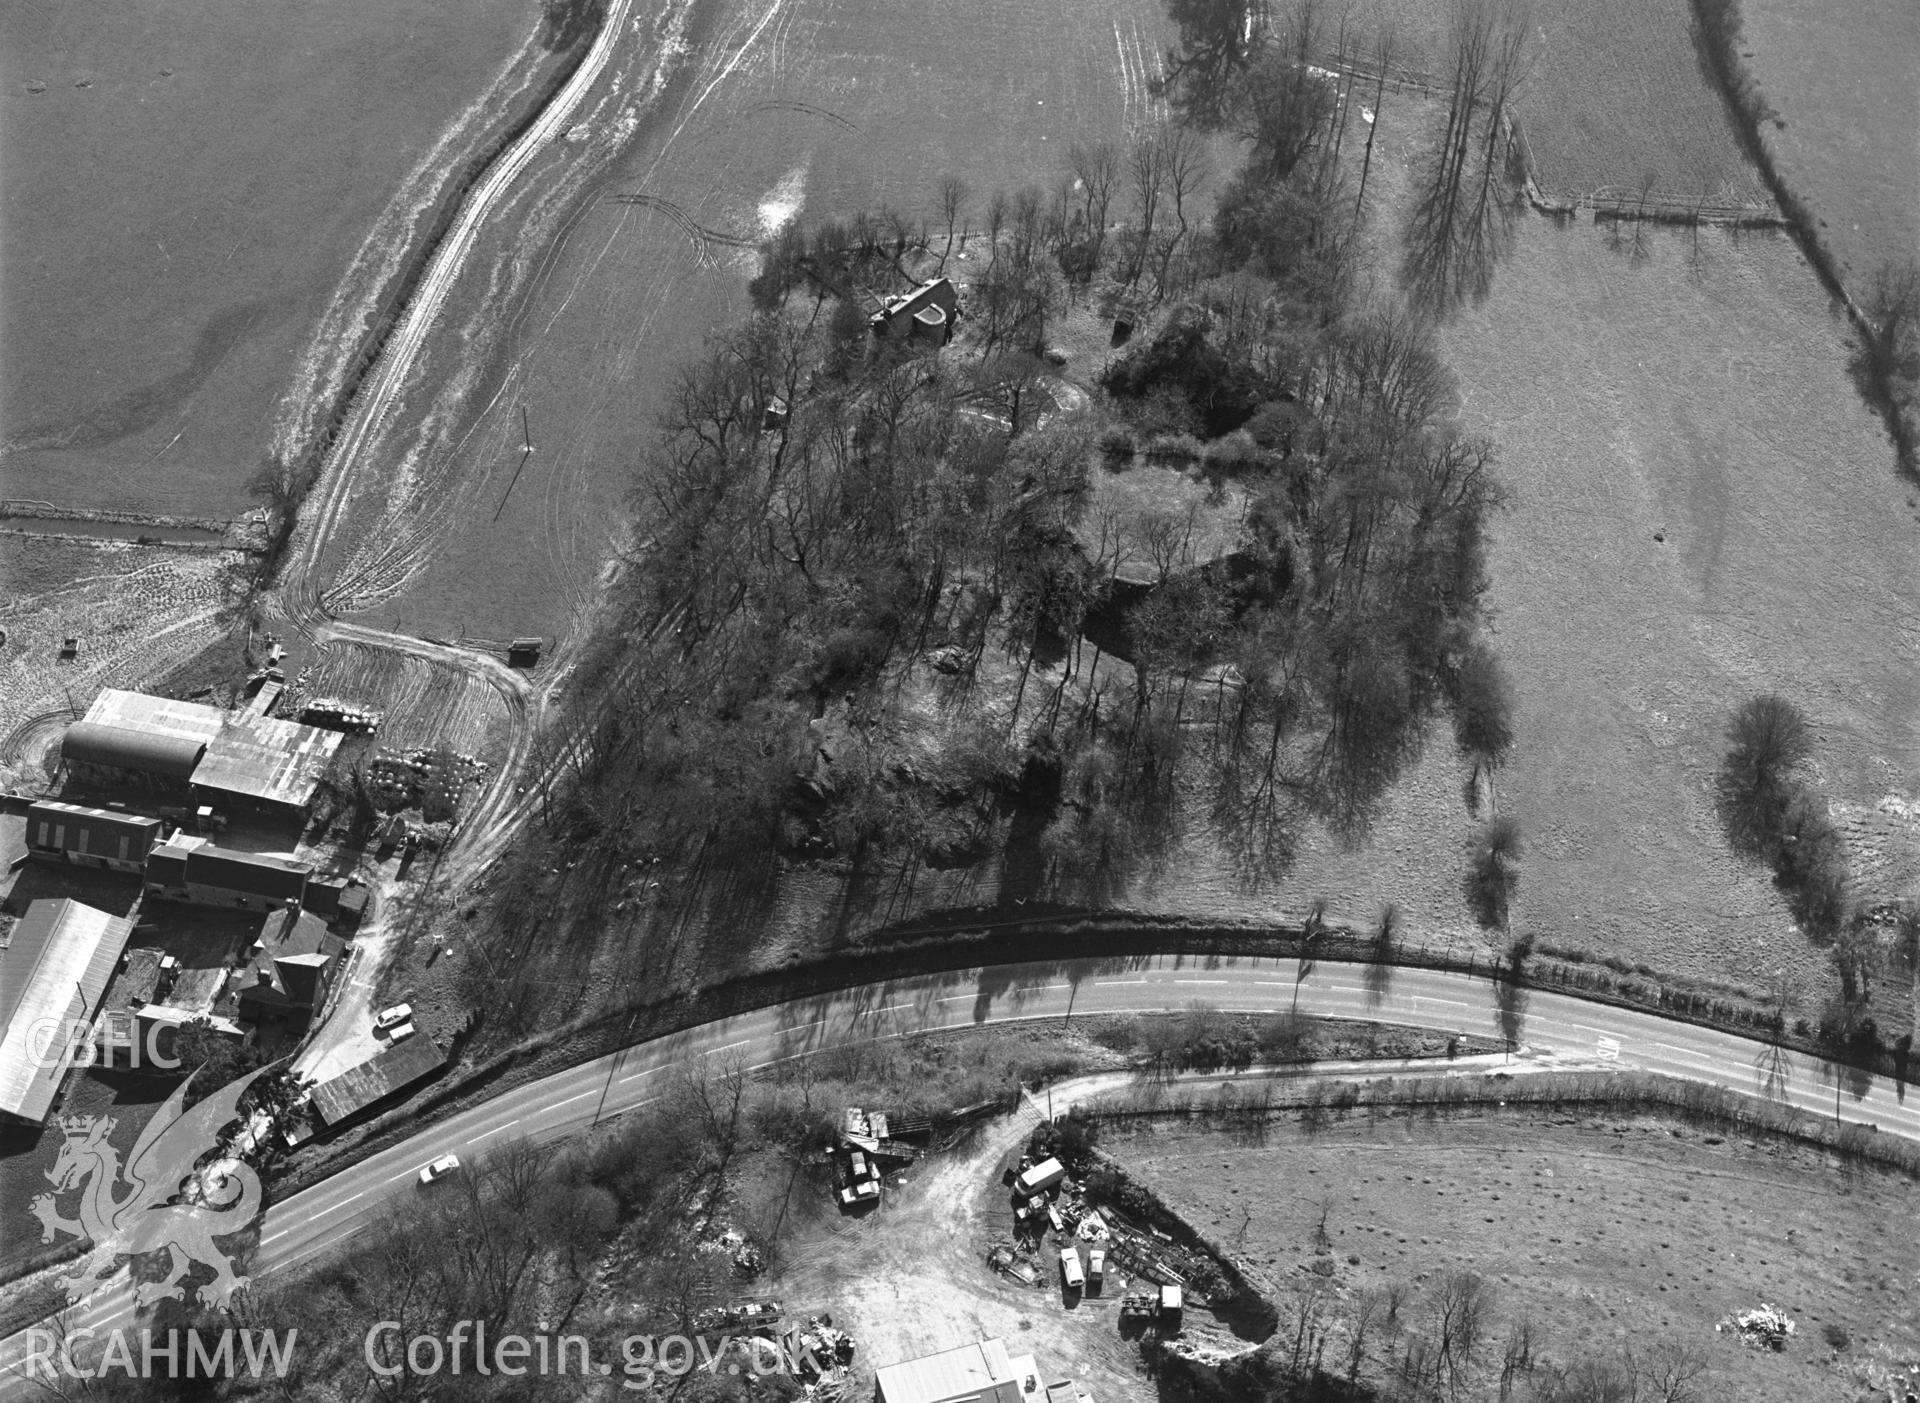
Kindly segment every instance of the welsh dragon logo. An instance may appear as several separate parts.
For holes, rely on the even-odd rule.
[[[106,1282],[122,1257],[137,1259],[163,1251],[170,1254],[169,1274],[161,1281],[140,1283],[135,1292],[139,1306],[186,1296],[180,1282],[196,1261],[212,1268],[216,1279],[197,1289],[198,1301],[209,1307],[224,1307],[248,1278],[235,1276],[229,1258],[213,1241],[240,1231],[254,1221],[263,1205],[260,1181],[252,1168],[236,1158],[197,1172],[194,1164],[235,1116],[242,1095],[265,1067],[215,1092],[190,1110],[182,1109],[194,1074],[185,1079],[143,1129],[123,1171],[117,1149],[109,1142],[117,1121],[99,1116],[67,1117],[60,1124],[66,1137],[53,1168],[45,1173],[55,1190],[35,1197],[30,1210],[42,1222],[44,1243],[61,1234],[92,1242],[93,1248],[64,1281],[70,1301],[77,1303]],[[78,1219],[62,1217],[56,1202],[60,1194],[79,1191]]]

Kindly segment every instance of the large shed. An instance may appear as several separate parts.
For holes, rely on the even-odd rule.
[[[206,749],[206,741],[84,720],[71,725],[62,740],[61,757],[69,766],[89,766],[111,771],[131,773],[181,783],[190,780]]]
[[[30,851],[74,863],[135,873],[142,871],[149,851],[159,841],[161,824],[154,818],[51,801],[37,801],[28,808],[27,840]]]
[[[339,733],[243,711],[234,715],[204,705],[107,688],[92,703],[85,718],[70,727],[62,744],[62,758],[71,766],[104,770],[117,777],[138,777],[170,785],[188,784],[197,799],[226,808],[243,806],[279,814],[304,812],[343,738]]]
[[[33,901],[0,952],[0,1113],[37,1125],[44,1122],[70,1063],[72,1049],[87,1043],[80,1034],[91,1026],[131,932],[131,922],[73,899]]]
[[[877,1369],[876,1388],[878,1403],[960,1403],[964,1400],[977,1400],[981,1403],[1026,1403],[1040,1388],[1038,1368],[1032,1355],[1011,1356],[1002,1340],[992,1338]]]
[[[185,862],[185,884],[188,900],[199,904],[238,907],[262,912],[301,905],[311,865],[294,859],[205,845],[188,851]]]
[[[212,742],[191,777],[192,790],[199,800],[216,804],[304,812],[343,738],[339,732],[263,716],[244,714],[233,716]]]

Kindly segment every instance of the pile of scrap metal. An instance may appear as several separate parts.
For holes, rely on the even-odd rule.
[[[744,1325],[750,1327],[770,1325],[783,1315],[783,1307],[778,1300],[756,1300],[735,1303],[731,1305],[710,1307],[698,1313],[694,1318],[695,1329],[703,1332],[717,1331],[730,1327]]]
[[[1765,1347],[1782,1352],[1795,1332],[1795,1322],[1782,1311],[1764,1302],[1757,1309],[1743,1312],[1718,1322],[1715,1327],[1717,1332],[1731,1330],[1737,1333],[1744,1344],[1755,1347]]]
[[[805,1324],[792,1326],[780,1335],[779,1340],[785,1354],[788,1374],[807,1383],[817,1383],[831,1390],[832,1382],[837,1379],[844,1383],[848,1368],[855,1354],[855,1343],[850,1335],[833,1327],[830,1314],[810,1316]]]
[[[1015,1279],[1028,1286],[1035,1286],[1040,1281],[1040,1272],[1032,1258],[1033,1249],[1030,1243],[1017,1244],[997,1243],[989,1250],[987,1261],[990,1268]]]
[[[843,1209],[878,1201],[885,1175],[920,1157],[925,1151],[907,1142],[907,1137],[923,1137],[931,1131],[931,1123],[923,1118],[905,1119],[852,1106],[844,1108],[831,1156],[835,1169],[837,1198]]]
[[[844,1145],[887,1158],[908,1162],[925,1155],[923,1143],[931,1134],[932,1122],[924,1117],[908,1117],[850,1106],[843,1109],[839,1138]]]

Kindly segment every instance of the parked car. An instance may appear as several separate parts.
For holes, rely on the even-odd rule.
[[[1070,1289],[1081,1289],[1085,1281],[1077,1248],[1069,1247],[1061,1251],[1060,1262],[1062,1275],[1066,1286]]]
[[[412,1011],[410,1005],[401,1003],[389,1007],[381,1011],[375,1019],[375,1028],[383,1030],[411,1021]]]
[[[455,1172],[460,1168],[460,1161],[456,1155],[449,1154],[433,1161],[419,1171],[419,1182],[424,1185],[430,1184]]]
[[[1095,1247],[1089,1250],[1087,1273],[1090,1279],[1097,1282],[1104,1276],[1105,1248]]]
[[[391,1044],[396,1044],[413,1036],[416,1031],[415,1025],[410,1022],[403,1022],[388,1029],[388,1039]]]

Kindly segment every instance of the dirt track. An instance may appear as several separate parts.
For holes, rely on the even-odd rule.
[[[479,649],[380,630],[338,618],[335,612],[368,586],[358,574],[327,579],[319,568],[329,543],[345,524],[346,511],[373,460],[369,449],[398,403],[419,351],[436,324],[449,289],[492,209],[524,169],[566,126],[610,59],[630,8],[630,0],[614,0],[585,60],[527,131],[505,151],[467,198],[357,399],[298,521],[271,607],[293,627],[311,650],[309,677],[323,690],[355,676],[392,674],[400,684],[377,695],[388,716],[385,731],[397,744],[446,743],[470,753],[485,750],[492,765],[485,787],[467,812],[438,871],[451,886],[470,879],[492,860],[529,807],[516,794],[531,752],[542,698],[525,677]],[[308,1053],[323,1060],[366,1024],[385,949],[362,961]],[[548,690],[566,667],[548,664]],[[392,566],[390,551],[376,557]]]

